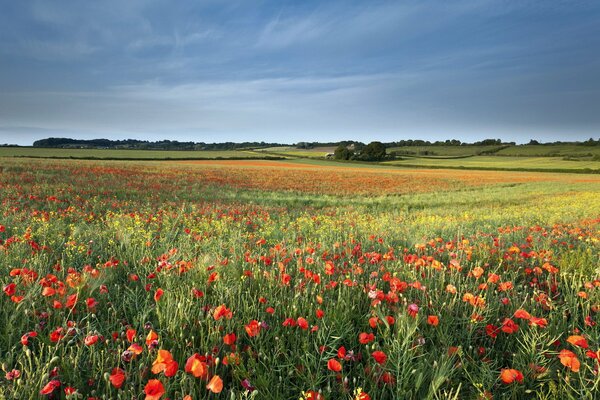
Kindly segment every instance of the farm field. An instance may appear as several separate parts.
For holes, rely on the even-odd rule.
[[[84,158],[107,159],[195,159],[234,158],[260,158],[261,155],[250,151],[236,150],[223,151],[201,150],[196,151],[162,150],[92,149],[73,149],[51,148],[15,147],[0,147],[0,157],[28,157],[51,158]]]
[[[293,160],[124,161],[23,159],[0,157],[0,365],[0,398],[192,399],[524,399],[595,399],[600,388],[599,366],[600,350],[600,175],[538,172],[451,170]]]
[[[544,144],[542,145],[527,145],[511,146],[503,149],[497,152],[498,155],[525,156],[586,156],[590,155],[595,156],[600,155],[600,146],[586,146],[571,144]]]
[[[570,160],[566,160],[561,157],[521,157],[499,156],[474,156],[465,158],[449,159],[436,158],[406,157],[402,160],[398,160],[386,162],[384,164],[396,165],[434,167],[459,168],[502,169],[547,170],[583,170],[588,169],[596,171],[600,171],[600,161],[583,160],[579,161]]]
[[[396,152],[400,155],[404,154],[419,155],[426,153],[431,156],[436,157],[457,157],[478,155],[482,152],[495,152],[506,146],[496,145],[475,145],[453,146],[437,145],[431,146],[410,146],[392,147],[387,149],[387,153]]]
[[[300,149],[293,147],[276,147],[257,149],[255,153],[267,153],[286,156],[296,157],[319,158],[324,158],[328,154],[334,152],[336,147],[317,147],[310,149]]]

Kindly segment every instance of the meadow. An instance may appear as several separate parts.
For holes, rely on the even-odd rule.
[[[600,320],[600,175],[591,174],[450,170],[289,160],[159,161],[59,160],[0,158],[0,364],[0,398],[13,399],[327,399],[595,399],[599,390]]]
[[[229,158],[261,158],[261,155],[250,151],[238,150],[226,150],[222,151],[206,150],[139,150],[117,149],[73,149],[51,148],[17,147],[0,147],[0,157],[52,158],[96,159],[139,159],[143,160],[164,159],[206,159]]]

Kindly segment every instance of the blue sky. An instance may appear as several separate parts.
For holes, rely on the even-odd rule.
[[[45,0],[20,1],[0,0],[0,143],[28,144],[44,137],[169,139],[211,142],[259,140],[290,143],[301,141],[372,140],[391,141],[412,138],[435,140],[454,138],[471,141],[492,137],[524,142],[532,138],[545,141],[600,138],[600,1],[516,0],[363,1],[127,0],[87,1]]]

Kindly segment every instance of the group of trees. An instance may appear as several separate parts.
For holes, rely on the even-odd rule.
[[[374,141],[365,146],[359,146],[353,145],[349,146],[342,143],[336,149],[334,153],[334,158],[340,160],[349,160],[372,161],[381,161],[387,157],[386,150],[386,146],[382,143],[378,141]]]

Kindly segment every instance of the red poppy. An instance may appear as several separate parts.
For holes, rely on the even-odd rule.
[[[229,345],[234,345],[237,339],[235,333],[229,333],[224,336],[223,339],[224,344]]]
[[[52,380],[45,385],[40,391],[41,396],[42,395],[48,395],[52,393],[53,393],[56,388],[60,387],[61,383],[60,381],[55,379],[56,380]]]
[[[163,384],[159,380],[155,379],[149,380],[144,389],[146,395],[145,400],[157,400],[161,398],[165,394],[165,390]]]
[[[300,328],[304,330],[308,329],[309,324],[308,323],[306,319],[302,317],[299,317],[297,320],[297,324]]]
[[[359,342],[362,344],[367,344],[373,341],[374,339],[374,334],[370,333],[368,333],[368,334],[364,332],[359,334]]]
[[[99,340],[99,336],[97,335],[89,335],[91,336],[86,336],[84,339],[84,344],[88,346],[91,346],[95,344]]]
[[[146,343],[149,347],[151,343],[158,340],[158,334],[154,331],[152,330],[151,329],[146,338]]]
[[[245,327],[246,333],[247,331],[248,336],[253,337],[257,336],[260,332],[260,324],[255,320],[251,320]]]
[[[522,309],[519,309],[514,313],[514,317],[518,319],[523,319],[530,320],[532,317],[528,312]]]
[[[433,315],[429,315],[431,316],[428,316],[427,321],[428,324],[434,326],[438,326],[439,322],[439,320],[438,316]]]
[[[112,371],[109,377],[109,379],[111,383],[114,387],[118,389],[122,386],[124,382],[126,377],[125,375],[125,371],[117,367],[115,367]]]
[[[163,295],[164,294],[164,290],[160,288],[159,288],[155,291],[154,298],[155,302],[158,302]]]
[[[376,351],[372,353],[372,356],[378,364],[383,365],[386,361],[387,360],[387,356],[384,352],[380,351]]]
[[[512,334],[518,331],[519,327],[518,326],[512,319],[506,318],[505,318],[502,324],[501,330],[506,333],[508,334]]]
[[[342,370],[342,366],[336,359],[332,358],[333,359],[328,360],[328,369],[335,372],[339,372]]]
[[[133,342],[135,338],[137,333],[136,330],[132,329],[127,329],[126,334],[127,340],[131,343]]]

